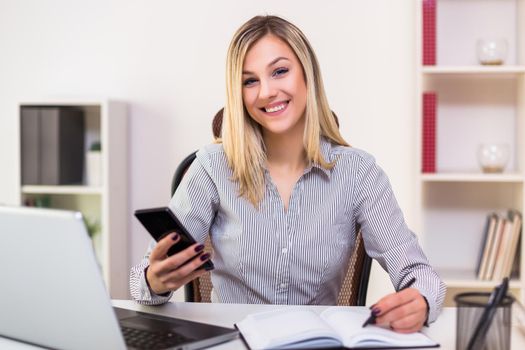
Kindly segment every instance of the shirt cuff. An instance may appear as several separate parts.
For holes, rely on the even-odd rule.
[[[424,325],[428,327],[430,323],[434,322],[437,318],[441,310],[441,309],[437,304],[435,300],[432,296],[432,293],[429,292],[418,288],[418,289],[420,293],[423,297],[426,303],[427,307],[427,317],[425,321]]]
[[[164,294],[158,295],[153,292],[149,286],[148,282],[146,278],[146,272],[149,267],[148,265],[142,272],[140,277],[141,285],[141,298],[137,302],[150,305],[156,305],[166,303],[171,297],[173,293],[172,291],[169,291]]]

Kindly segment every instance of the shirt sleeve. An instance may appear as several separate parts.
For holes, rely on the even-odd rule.
[[[413,277],[417,279],[412,287],[417,289],[428,302],[429,309],[428,316],[428,322],[435,321],[442,308],[446,290],[445,285],[436,272],[430,265],[418,242],[416,235],[410,231],[406,224],[388,179],[383,170],[377,165],[372,157],[362,157],[359,167],[355,201],[356,219],[362,230],[365,248],[370,257],[378,261],[383,268],[389,275],[394,287],[397,291]]]
[[[219,202],[216,187],[204,165],[208,165],[209,159],[204,152],[200,151],[186,173],[169,204],[170,208],[177,217],[193,236],[196,240],[202,243],[207,236]],[[155,247],[156,241],[152,240],[141,262],[137,265],[132,267],[130,273],[130,293],[134,300],[141,304],[150,305],[158,305],[168,302],[174,292],[170,292],[165,295],[157,295],[153,293],[147,284],[145,275],[145,271],[149,264],[149,257],[153,248]]]
[[[155,240],[151,240],[148,249],[141,262],[137,265],[132,267],[130,273],[130,294],[134,300],[141,304],[148,305],[159,305],[168,302],[174,292],[170,292],[164,295],[156,295],[149,287],[146,280],[145,271],[149,264],[149,257],[152,250],[156,244]]]

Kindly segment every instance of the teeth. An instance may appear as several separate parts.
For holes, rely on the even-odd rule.
[[[275,106],[271,108],[265,108],[265,111],[269,113],[276,112],[281,110],[285,108],[286,107],[286,103],[283,103],[283,104]]]

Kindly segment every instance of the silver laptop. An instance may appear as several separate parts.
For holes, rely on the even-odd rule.
[[[0,206],[0,336],[46,347],[61,349],[195,349],[213,345],[236,338],[239,332],[231,329],[122,309],[113,308],[98,267],[93,249],[80,213],[60,210]]]

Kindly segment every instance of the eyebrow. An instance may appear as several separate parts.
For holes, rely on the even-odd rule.
[[[285,57],[278,57],[272,61],[266,66],[269,67],[273,65],[281,60],[285,60],[289,61],[289,59]],[[253,74],[253,72],[249,71],[245,71],[243,70],[242,74]]]

